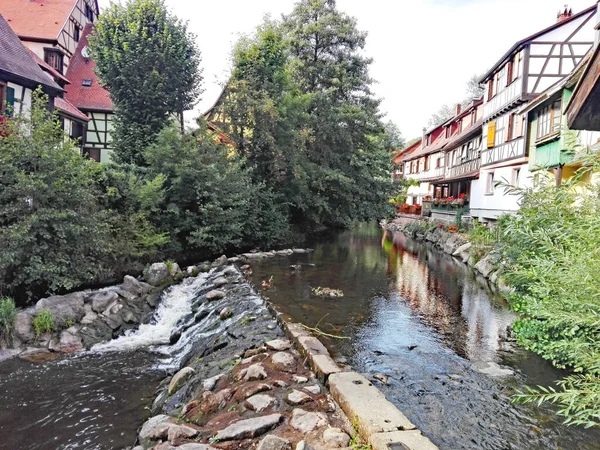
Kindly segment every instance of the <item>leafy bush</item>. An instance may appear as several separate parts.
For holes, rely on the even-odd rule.
[[[15,303],[12,298],[0,298],[0,341],[4,341],[5,343],[9,343],[11,338],[17,313]]]
[[[37,313],[34,317],[32,321],[32,325],[35,331],[36,339],[40,337],[42,334],[54,332],[56,328],[55,319],[52,313],[49,309],[43,309]]]
[[[501,253],[509,264],[505,279],[516,289],[510,298],[511,307],[521,315],[515,326],[515,332],[521,345],[537,353],[558,367],[571,369],[576,373],[558,383],[558,388],[539,388],[518,396],[521,401],[551,401],[561,406],[559,413],[567,417],[567,423],[591,426],[600,424],[600,257],[600,188],[590,186],[585,190],[573,180],[556,189],[551,181],[543,182],[537,189],[522,192],[522,207],[516,215],[503,220]]]

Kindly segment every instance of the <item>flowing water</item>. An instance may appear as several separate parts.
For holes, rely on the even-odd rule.
[[[375,374],[388,377],[388,385],[373,381],[400,410],[442,449],[600,449],[600,432],[564,427],[552,409],[511,404],[511,395],[525,384],[550,384],[564,374],[541,359],[507,341],[507,327],[515,320],[504,300],[462,263],[428,245],[411,240],[400,234],[388,234],[373,225],[361,227],[315,244],[314,253],[294,255],[289,259],[275,258],[253,263],[253,276],[256,286],[273,275],[275,285],[265,293],[279,310],[291,319],[349,339],[325,339],[326,343],[336,358],[372,379]],[[344,290],[344,298],[321,298],[311,295],[311,289],[319,286]],[[515,375],[497,377],[508,369]]]
[[[122,337],[105,344],[97,345],[90,351],[60,360],[36,363],[15,359],[0,362],[0,450],[109,449],[119,449],[134,444],[139,426],[150,416],[149,408],[152,404],[157,386],[169,371],[173,371],[185,357],[191,345],[192,337],[200,338],[222,332],[218,327],[200,335],[197,330],[215,319],[214,311],[207,311],[204,319],[197,321],[190,314],[194,303],[208,286],[205,274],[173,287],[166,291],[152,321]],[[169,345],[172,332],[177,329],[186,329],[175,345]]]
[[[389,385],[378,384],[387,396],[443,450],[466,449],[600,449],[599,433],[562,426],[552,410],[511,405],[510,395],[523,384],[551,383],[563,374],[529,353],[517,349],[505,340],[506,328],[514,318],[501,298],[462,264],[428,246],[410,240],[401,235],[386,235],[375,226],[364,226],[315,243],[315,253],[274,258],[253,264],[255,284],[274,275],[275,285],[266,294],[287,315],[293,319],[351,339],[325,341],[337,358],[370,377],[378,373],[389,377]],[[0,450],[57,449],[120,449],[135,443],[136,430],[148,416],[156,387],[166,374],[182,364],[196,341],[218,336],[229,325],[241,319],[235,316],[222,323],[218,319],[218,302],[199,305],[200,295],[210,287],[204,275],[167,290],[151,322],[112,342],[96,346],[92,351],[56,361],[33,363],[16,359],[0,362]],[[346,296],[338,299],[322,299],[311,296],[311,288],[320,286],[342,289]],[[500,379],[475,371],[506,366],[515,371],[515,376]],[[174,330],[181,330],[181,337],[170,346]]]

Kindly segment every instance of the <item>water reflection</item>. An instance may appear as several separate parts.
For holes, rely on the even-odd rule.
[[[547,363],[525,351],[508,352],[503,337],[514,316],[507,310],[505,302],[491,290],[484,279],[478,278],[463,264],[430,246],[411,240],[400,234],[384,234],[375,226],[362,226],[314,244],[315,253],[265,260],[253,264],[253,280],[258,286],[261,280],[274,276],[275,287],[266,292],[272,302],[286,315],[297,321],[313,326],[319,322],[322,330],[347,336],[351,340],[323,340],[334,355],[343,358],[356,370],[370,376],[381,372],[389,377],[389,385],[378,384],[389,400],[395,404],[442,449],[558,449],[598,449],[600,432],[564,427],[552,409],[512,405],[511,396],[515,387],[525,384],[549,383],[563,375]],[[517,372],[515,377],[496,379],[472,370],[474,363],[489,361],[509,366]],[[312,296],[310,289],[318,286],[342,289],[346,296],[341,299],[323,299]],[[290,270],[290,265],[301,265],[301,270]]]
[[[402,234],[385,232],[381,243],[388,257],[388,272],[393,280],[390,291],[396,293],[429,325],[446,337],[445,341],[460,355],[472,361],[499,361],[498,352],[504,345],[507,327],[514,321],[515,316],[507,310],[505,302],[488,289],[484,279],[475,277],[459,262],[440,253],[429,247],[417,244]]]

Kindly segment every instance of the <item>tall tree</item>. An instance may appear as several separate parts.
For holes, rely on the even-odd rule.
[[[131,0],[124,5],[115,2],[100,16],[90,43],[99,76],[110,93],[114,103],[116,116],[114,139],[115,157],[119,162],[143,164],[143,150],[156,139],[157,134],[168,124],[171,115],[183,116],[183,111],[191,109],[200,98],[202,78],[200,64],[201,57],[193,36],[187,29],[187,25],[167,10],[164,0]]]

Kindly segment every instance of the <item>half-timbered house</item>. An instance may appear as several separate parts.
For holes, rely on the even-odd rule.
[[[88,46],[88,37],[94,28],[92,23],[86,25],[82,32],[78,46],[72,58],[66,75],[71,83],[67,89],[65,99],[86,115],[89,119],[83,136],[82,147],[83,154],[99,162],[109,162],[112,149],[112,141],[111,134],[113,127],[113,104],[109,94],[101,85],[95,73],[95,63],[90,57],[90,52]]]
[[[0,117],[4,118],[16,114],[26,113],[31,106],[32,98],[32,92],[40,86],[48,96],[50,109],[54,107],[56,97],[62,94],[63,90],[49,75],[42,70],[27,50],[4,18],[0,14]]]
[[[424,199],[434,195],[434,182],[438,182],[444,178],[444,148],[449,141],[451,136],[444,124],[425,131],[421,144],[421,146],[406,156],[404,164],[404,176],[409,179],[416,180],[420,184],[409,187],[407,202],[410,205],[422,205]]]
[[[580,79],[587,63],[586,59],[572,75],[546,91],[530,103],[524,112],[528,113],[528,128],[529,170],[534,174],[534,180],[547,173],[551,174],[555,180],[557,185],[572,178],[581,166],[581,157],[591,151],[600,149],[600,131],[581,130],[577,131],[569,129],[565,112],[566,106],[571,98],[575,87]]]
[[[392,174],[392,182],[399,182],[405,175],[405,162],[411,153],[420,148],[422,140],[419,138],[411,141],[401,150],[392,158],[393,171]]]
[[[453,222],[459,208],[462,214],[467,213],[472,190],[471,186],[473,181],[479,178],[481,160],[480,156],[482,139],[481,135],[483,107],[483,99],[477,99],[464,109],[457,104],[456,115],[444,125],[450,137],[444,149],[445,170],[443,179],[434,183],[434,201],[432,209],[432,215],[434,219]]]
[[[482,130],[483,148],[481,154],[481,173],[479,179],[472,183],[471,214],[484,222],[497,219],[501,214],[518,211],[518,197],[507,193],[502,187],[498,187],[498,182],[526,186],[532,181],[528,175],[528,154],[526,144],[527,122],[520,110],[530,101],[571,74],[593,46],[596,5],[574,15],[568,7],[559,13],[557,23],[513,45],[480,80],[486,87],[483,107]]]
[[[600,8],[595,18],[596,26],[596,47],[591,57],[589,62],[586,66],[580,81],[573,94],[567,106],[567,120],[569,127],[575,130],[589,130],[600,131],[600,27]]]

